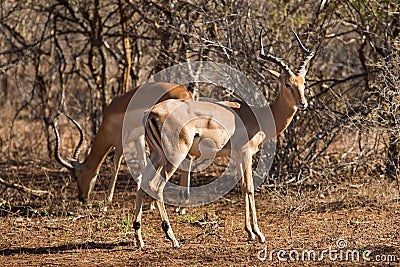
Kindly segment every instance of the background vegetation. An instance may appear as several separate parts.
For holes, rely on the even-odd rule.
[[[171,223],[183,248],[173,251],[161,231],[158,213],[145,209],[143,220],[146,249],[137,251],[132,226],[132,212],[135,196],[133,179],[124,167],[117,183],[113,205],[105,212],[103,207],[111,172],[111,160],[102,168],[89,205],[81,205],[76,198],[76,186],[67,170],[55,162],[52,155],[55,141],[50,125],[58,111],[70,115],[82,125],[86,134],[84,146],[89,147],[100,123],[105,105],[115,96],[143,83],[153,74],[175,64],[203,60],[224,63],[243,72],[261,88],[269,101],[275,99],[277,85],[266,74],[266,68],[278,70],[276,66],[258,60],[258,34],[263,29],[265,49],[281,58],[295,69],[303,57],[291,31],[296,30],[306,47],[316,51],[307,76],[307,97],[310,105],[306,112],[298,112],[290,127],[279,138],[274,162],[268,178],[256,193],[259,224],[268,241],[268,250],[313,249],[317,251],[338,247],[338,241],[345,240],[346,248],[372,252],[371,261],[383,261],[377,255],[387,255],[385,262],[400,262],[400,189],[399,180],[400,130],[400,42],[399,1],[381,0],[243,0],[24,0],[0,0],[0,266],[58,265],[65,266],[131,265],[136,266],[191,266],[260,265],[257,254],[265,245],[245,241],[243,201],[238,189],[209,205],[188,209],[188,215],[175,213],[168,206]],[[61,115],[58,123],[62,138],[62,154],[70,157],[78,140],[76,128]],[[224,99],[235,99],[227,92],[199,84],[190,84],[199,95]],[[207,170],[194,175],[193,184],[215,177],[224,168],[222,159]],[[364,261],[289,262],[298,266],[366,265]]]
[[[268,183],[302,182],[310,180],[328,183],[360,177],[385,177],[397,181],[399,173],[400,135],[400,81],[400,39],[399,8],[396,2],[385,0],[280,1],[276,0],[263,1],[213,0],[202,1],[122,0],[74,0],[20,1],[6,0],[0,2],[0,123],[0,160],[4,163],[16,162],[21,165],[33,161],[43,165],[53,162],[52,153],[54,139],[50,125],[58,111],[74,116],[84,127],[88,145],[99,127],[104,107],[113,97],[141,84],[150,76],[158,71],[181,62],[204,60],[225,63],[245,73],[261,87],[270,101],[275,97],[276,85],[265,74],[265,68],[278,68],[257,60],[259,48],[257,37],[262,28],[265,32],[264,42],[271,53],[283,59],[296,69],[302,55],[291,33],[292,29],[298,32],[304,44],[316,52],[307,76],[309,108],[307,112],[298,112],[295,119],[284,135],[278,138],[277,153]],[[73,127],[63,131],[64,139],[69,135],[70,141],[64,143],[64,153],[71,154],[76,134]],[[199,95],[228,98],[222,95],[199,88]]]

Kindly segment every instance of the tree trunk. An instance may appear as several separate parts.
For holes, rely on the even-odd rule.
[[[124,93],[128,91],[130,87],[129,79],[132,62],[131,53],[131,48],[128,34],[127,33],[128,27],[127,22],[126,9],[126,5],[124,0],[119,0],[119,7],[121,23],[123,42],[124,51],[125,63],[123,73],[123,77],[122,92],[120,93]]]

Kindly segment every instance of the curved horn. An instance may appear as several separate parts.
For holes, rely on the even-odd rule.
[[[262,39],[262,32],[261,30],[259,37],[260,44],[261,48],[260,53],[260,58],[274,63],[281,67],[288,75],[292,73],[293,73],[287,64],[286,64],[280,59],[270,54],[265,54]]]
[[[56,141],[54,153],[55,159],[63,166],[69,169],[70,170],[74,169],[73,165],[68,161],[64,160],[60,155],[59,150],[60,137],[56,125],[53,120],[52,124],[53,130],[56,136]],[[71,158],[75,161],[78,161],[78,158],[81,146],[83,143],[84,136],[83,135],[83,131],[81,127],[78,122],[73,119],[69,116],[65,115],[68,119],[72,121],[79,131],[80,137],[78,144],[75,149],[73,154],[73,158]],[[58,115],[54,118],[56,119],[59,115]]]
[[[294,34],[298,43],[301,48],[306,54],[306,56],[300,64],[296,73],[304,77],[306,76],[307,71],[306,67],[310,61],[313,58],[314,54],[315,53],[305,48],[300,39],[294,30],[291,31],[294,33]]]
[[[53,122],[51,124],[56,137],[56,142],[54,152],[54,156],[57,161],[58,162],[63,166],[70,170],[73,170],[74,168],[70,162],[65,160],[62,158],[61,157],[59,151],[59,146],[60,138],[59,133],[56,127],[56,125],[53,120]],[[58,116],[57,114],[56,119]]]
[[[81,127],[78,122],[71,118],[70,116],[66,115],[65,115],[68,119],[72,121],[73,123],[77,128],[79,132],[80,136],[80,138],[78,144],[75,149],[74,152],[73,156],[73,160],[78,160],[78,158],[80,151],[81,145],[82,147],[84,137],[82,128]]]

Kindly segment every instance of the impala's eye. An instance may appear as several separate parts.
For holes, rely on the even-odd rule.
[[[291,88],[291,84],[289,83],[285,83],[286,88]]]

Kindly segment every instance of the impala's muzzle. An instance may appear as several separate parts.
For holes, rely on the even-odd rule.
[[[89,195],[87,192],[86,194],[82,192],[84,191],[82,189],[79,185],[78,183],[78,199],[81,203],[86,204],[87,204],[89,196]]]
[[[87,204],[87,197],[80,195],[78,197],[79,201],[83,203],[83,204]]]

